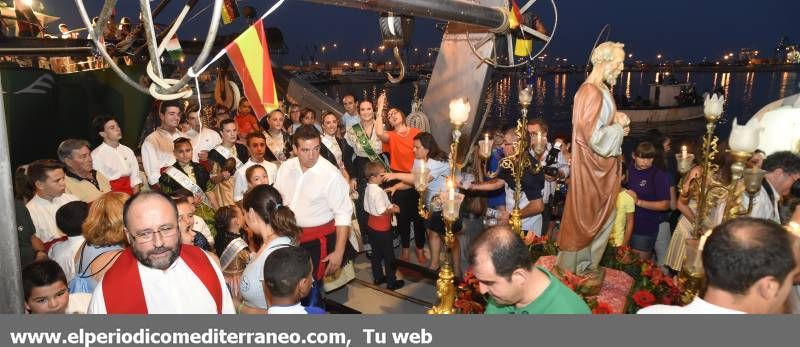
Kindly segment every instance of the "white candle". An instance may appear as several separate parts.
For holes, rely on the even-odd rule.
[[[681,148],[681,157],[684,159],[686,159],[688,155],[687,145],[683,145]]]
[[[454,184],[452,179],[448,179],[447,184],[449,189],[448,192],[448,197],[449,201],[454,201],[455,199],[455,193]]]
[[[484,140],[487,143],[489,143],[489,134],[487,133],[485,133]]]

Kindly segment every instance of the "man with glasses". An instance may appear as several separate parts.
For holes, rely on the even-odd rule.
[[[543,229],[542,220],[542,213],[544,209],[544,204],[542,198],[542,192],[544,185],[544,176],[542,172],[536,173],[529,169],[525,171],[521,179],[521,191],[519,204],[521,221],[521,229],[526,232],[531,232],[540,237]],[[498,218],[501,224],[508,224],[509,212],[513,210],[515,205],[514,192],[516,183],[511,171],[505,168],[501,168],[496,178],[485,182],[473,184],[463,188],[478,191],[493,191],[501,188],[505,188],[506,211]],[[514,146],[519,140],[514,127],[505,131],[502,149],[506,157],[514,155]],[[532,164],[537,161],[530,152],[525,152]]]
[[[792,186],[800,177],[800,156],[788,151],[779,151],[768,156],[763,160],[762,168],[766,173],[762,182],[762,188],[756,195],[750,215],[752,217],[767,219],[780,223],[779,203],[781,198],[790,194]],[[744,206],[748,206],[748,197],[744,193]]]
[[[131,247],[123,251],[115,263],[107,272],[94,291],[88,312],[95,314],[138,314],[159,313],[164,314],[197,313],[235,313],[234,307],[220,270],[206,253],[193,245],[182,245],[178,225],[178,211],[176,205],[168,198],[159,192],[144,192],[134,196],[125,203],[123,214],[125,229]]]
[[[291,122],[291,125],[287,127],[289,134],[294,134],[298,127],[302,126],[301,119],[301,111],[300,106],[296,104],[292,104],[289,108],[289,118]]]

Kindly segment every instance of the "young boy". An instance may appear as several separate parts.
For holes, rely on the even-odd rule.
[[[27,170],[29,185],[34,188],[35,194],[26,205],[36,230],[35,236],[45,244],[40,246],[39,242],[33,242],[36,254],[42,252],[47,253],[53,244],[66,239],[65,234],[57,227],[55,216],[58,209],[65,204],[79,199],[73,195],[66,193],[65,174],[62,164],[54,160],[45,159],[36,161],[30,164]]]
[[[371,260],[373,279],[376,286],[387,282],[387,289],[394,290],[404,287],[404,281],[396,279],[394,260],[393,235],[391,231],[391,215],[399,212],[399,207],[391,203],[386,193],[379,185],[383,179],[381,175],[385,172],[384,166],[378,162],[370,162],[365,165],[365,176],[368,181],[365,191],[364,208],[368,214],[367,233],[373,249]]]
[[[634,223],[635,199],[628,189],[627,174],[627,167],[622,164],[622,169],[621,188],[616,201],[616,212],[612,231],[609,243],[614,247],[627,246],[633,231]]]
[[[303,307],[300,303],[301,299],[307,296],[311,289],[313,281],[312,274],[313,267],[309,254],[302,248],[293,245],[277,249],[270,254],[265,261],[263,269],[263,285],[265,296],[269,302],[268,314],[326,314],[323,310],[317,307]]]
[[[88,292],[75,295],[70,295],[68,291],[66,276],[60,266],[54,261],[49,259],[32,263],[23,268],[22,273],[22,278],[26,311],[32,314],[44,314],[51,313],[55,314],[74,313],[85,313],[91,296]]]
[[[91,152],[93,168],[104,175],[109,181],[112,191],[122,192],[132,195],[139,191],[139,186],[142,182],[139,173],[139,168],[137,159],[133,151],[128,147],[120,143],[122,136],[122,131],[118,123],[113,117],[103,116],[93,119],[93,125],[97,134],[102,138],[103,142]]]
[[[207,170],[200,164],[192,161],[193,150],[190,140],[182,137],[174,140],[173,144],[174,148],[173,151],[176,161],[172,166],[162,169],[162,173],[159,179],[159,185],[162,191],[168,195],[181,188],[185,188],[196,195],[204,195],[205,190],[208,190],[209,174]]]

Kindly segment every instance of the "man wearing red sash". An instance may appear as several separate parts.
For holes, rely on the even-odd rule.
[[[112,191],[122,192],[132,195],[139,191],[139,186],[142,182],[139,175],[139,168],[138,163],[133,151],[128,147],[120,143],[122,136],[122,131],[118,123],[114,118],[106,116],[97,117],[93,122],[96,133],[104,140],[101,144],[91,152],[93,168],[104,175],[109,181]]]
[[[293,145],[296,156],[283,163],[278,170],[274,186],[281,194],[284,201],[295,214],[297,225],[303,229],[300,238],[301,247],[306,248],[311,255],[314,268],[315,287],[320,289],[323,276],[336,272],[354,253],[353,248],[347,248],[353,207],[349,197],[349,186],[341,174],[338,168],[326,160],[320,160],[321,135],[312,125],[302,125],[293,134]],[[316,306],[312,298],[312,302],[304,303],[305,306]]]
[[[131,247],[127,248],[107,272],[94,291],[88,313],[131,314],[168,313],[235,313],[231,297],[218,266],[199,248],[189,245],[181,245],[178,229],[178,215],[176,206],[163,194],[155,192],[139,193],[126,202],[123,214],[125,228]]]

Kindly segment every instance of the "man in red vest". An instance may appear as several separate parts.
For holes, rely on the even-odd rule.
[[[178,228],[178,214],[176,206],[169,198],[158,192],[145,192],[136,195],[126,202],[123,213],[125,229],[131,246],[123,251],[112,267],[107,272],[94,291],[88,312],[118,314],[179,313],[235,313],[233,304],[219,267],[200,249],[194,246],[181,244]]]

